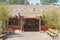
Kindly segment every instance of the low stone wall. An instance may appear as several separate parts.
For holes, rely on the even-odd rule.
[[[44,32],[49,29],[48,28],[47,26],[41,26],[41,31],[45,31]]]

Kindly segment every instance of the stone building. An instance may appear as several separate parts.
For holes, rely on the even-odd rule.
[[[49,11],[49,10],[53,9],[57,10],[59,7],[58,6],[50,5],[36,5],[38,6],[34,5],[7,5],[9,9],[10,13],[14,18],[10,18],[8,24],[8,28],[10,29],[11,28],[13,30],[20,30],[21,29],[23,31],[40,31],[41,29],[46,30],[47,28],[45,26],[44,28],[42,24],[41,26],[42,20],[43,22],[45,12]]]

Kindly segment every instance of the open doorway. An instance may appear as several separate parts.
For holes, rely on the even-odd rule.
[[[27,19],[25,19],[24,31],[39,31],[39,19],[31,18]]]

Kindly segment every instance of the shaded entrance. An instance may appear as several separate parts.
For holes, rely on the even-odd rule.
[[[25,19],[24,31],[39,31],[39,19],[31,18],[27,19]]]

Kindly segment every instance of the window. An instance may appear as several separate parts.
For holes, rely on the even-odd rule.
[[[44,27],[46,22],[42,20],[41,23],[42,27],[43,25]]]
[[[27,19],[24,21],[26,22],[24,23],[29,25],[30,23],[31,26],[39,26],[39,20],[37,19]],[[38,25],[36,25],[36,24],[37,24]]]
[[[9,19],[9,25],[17,26],[22,24],[21,23],[20,19]]]

